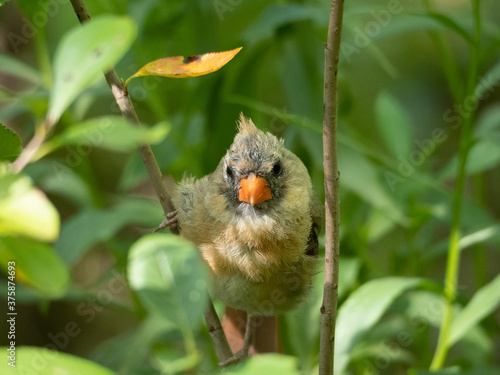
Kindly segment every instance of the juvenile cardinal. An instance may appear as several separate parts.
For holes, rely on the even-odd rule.
[[[194,242],[199,248],[203,258],[211,269],[212,293],[227,306],[247,311],[247,318],[243,348],[223,364],[231,363],[247,356],[256,317],[276,315],[292,309],[306,297],[316,268],[316,256],[318,252],[317,234],[323,219],[323,208],[313,189],[307,169],[297,156],[284,147],[283,141],[258,129],[251,120],[240,115],[239,130],[232,145],[213,173],[198,180],[191,178],[185,179],[177,185],[172,200],[176,210],[160,226],[178,225],[181,236]]]

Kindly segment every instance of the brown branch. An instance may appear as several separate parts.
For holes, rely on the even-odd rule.
[[[150,146],[147,144],[139,146],[139,151],[159,200],[166,215],[174,210],[170,194],[162,174]],[[105,75],[106,80],[124,117],[140,126],[140,122],[128,93],[125,88],[123,82],[117,74],[113,67]],[[211,301],[209,297],[208,306],[205,315],[206,322],[215,346],[219,361],[223,361],[232,356],[227,339],[223,332],[221,324]],[[76,14],[81,23],[89,21],[90,17],[82,0],[70,0]],[[178,234],[177,229],[171,229],[174,233]]]
[[[222,363],[234,355],[232,352],[221,324],[214,307],[209,297],[208,299],[209,303],[204,315],[208,329],[210,335],[214,343],[216,353],[220,363]]]
[[[325,272],[323,302],[321,308],[321,317],[319,375],[333,375],[334,369],[335,324],[337,312],[339,261],[339,228],[340,224],[339,209],[339,176],[337,154],[338,83],[337,79],[344,0],[331,0],[331,6],[327,42],[325,48],[324,93],[323,149],[324,159],[325,193]]]

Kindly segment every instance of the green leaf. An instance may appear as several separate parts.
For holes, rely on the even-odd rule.
[[[407,157],[411,150],[412,132],[411,119],[404,108],[393,95],[387,92],[383,91],[378,96],[375,103],[375,107],[376,123],[384,141],[389,151],[396,157],[400,156]]]
[[[4,365],[2,371],[3,375],[53,375],[57,374],[72,375],[90,374],[95,375],[117,375],[116,373],[91,361],[72,355],[45,348],[21,346],[16,348],[16,358],[15,367]],[[8,353],[8,347],[1,347],[2,353]],[[78,327],[75,330],[79,329],[81,333],[82,328]]]
[[[498,166],[500,162],[500,143],[488,138],[482,138],[479,142],[474,145],[469,154],[466,169],[468,174],[476,174]],[[440,177],[444,179],[454,178],[458,165],[458,156],[455,156],[440,173]]]
[[[50,99],[48,115],[47,116],[49,123],[55,123],[64,111],[81,92],[97,80],[106,71],[119,61],[131,45],[136,35],[136,28],[131,18],[114,16],[99,16],[81,26],[77,26],[65,35],[56,51],[54,61],[54,72],[55,80]]]
[[[455,32],[459,35],[466,41],[471,44],[475,44],[473,40],[469,34],[457,21],[446,15],[439,13],[434,12],[430,12],[422,16],[428,17],[438,22],[445,27]]]
[[[495,105],[489,107],[481,112],[474,130],[475,135],[478,137],[486,140],[496,136],[500,140],[500,105]]]
[[[206,288],[208,277],[206,265],[202,260],[198,250],[192,243],[172,234],[151,234],[141,238],[131,247],[128,264],[128,278],[131,288],[136,291],[146,308],[150,313],[162,316],[179,327],[183,332],[190,327],[196,328],[201,320],[206,306],[207,294]]]
[[[159,370],[161,374],[176,374],[188,372],[189,369],[193,369],[200,361],[200,354],[197,352],[184,356],[180,355],[170,347],[157,347],[154,348],[154,352],[151,361],[156,369]]]
[[[500,274],[495,279],[478,290],[463,310],[453,320],[448,341],[448,345],[450,346],[460,340],[462,336],[483,319],[494,311],[500,303]]]
[[[4,53],[0,53],[0,72],[2,72],[28,81],[36,85],[40,85],[42,81],[41,73],[29,65],[22,61]]]
[[[43,241],[53,241],[58,237],[60,225],[59,214],[52,204],[43,193],[39,189],[32,187],[31,181],[29,177],[22,175],[15,175],[6,164],[0,164],[0,235],[10,235],[14,236],[21,235],[31,237]]]
[[[353,288],[356,282],[357,278],[361,265],[360,259],[356,258],[351,258],[341,257],[340,262],[341,266],[339,272],[338,298],[342,298],[347,292]]]
[[[6,127],[2,124],[0,124],[0,161],[5,160],[11,162],[15,160],[22,150],[21,143],[20,139],[15,132]]]
[[[46,159],[38,161],[36,164],[31,164],[26,167],[24,171],[32,177],[36,185],[40,187],[44,191],[51,195],[59,195],[78,206],[85,207],[93,206],[93,198],[91,188],[88,183],[82,176],[77,173],[75,169],[69,167],[66,159],[59,161]],[[67,159],[71,155],[68,152]],[[63,164],[65,161],[67,164]]]
[[[260,15],[258,19],[243,33],[243,38],[251,45],[255,44],[263,40],[268,39],[273,37],[275,30],[284,25],[295,22],[307,20],[311,20],[319,25],[327,23],[328,19],[327,15],[321,7],[307,5],[296,3],[282,3],[278,4],[272,4],[265,9]]]
[[[288,356],[272,353],[274,354],[261,354],[257,356],[251,357],[242,364],[227,369],[224,373],[228,375],[244,375],[267,374],[278,374],[297,375],[301,373],[297,368],[297,361],[295,357]]]
[[[348,365],[351,358],[351,352],[356,345],[361,342],[363,338],[377,322],[391,304],[400,294],[409,289],[416,287],[421,283],[421,279],[415,278],[393,277],[387,277],[369,281],[351,294],[339,310],[336,326],[335,369],[335,373],[341,375],[345,374]]]
[[[135,369],[139,367],[142,363],[148,360],[148,355],[153,345],[159,341],[164,341],[165,334],[175,329],[176,327],[162,318],[156,315],[148,315],[137,328],[131,331],[127,331],[117,336],[113,337],[98,345],[94,350],[92,357],[93,360],[108,367],[115,369],[121,374],[133,374]]]
[[[468,234],[461,238],[459,242],[460,250],[462,250],[473,245],[486,242],[500,238],[500,225],[493,225]]]
[[[69,284],[70,278],[68,270],[60,259],[49,245],[26,238],[12,237],[0,237],[0,263],[3,269],[7,271],[8,262],[14,261],[16,270],[16,280],[27,284],[41,293],[46,297],[55,298],[62,296],[65,292]]]
[[[170,129],[170,125],[165,122],[159,123],[154,128],[141,127],[133,124],[121,116],[107,116],[89,120],[83,123],[72,126],[59,135],[52,138],[40,148],[37,157],[39,158],[63,146],[70,145],[84,145],[90,150],[95,147],[106,149],[111,151],[124,152],[136,149],[138,145],[148,143],[148,144],[161,142],[166,136]]]
[[[84,253],[92,246],[100,242],[108,240],[119,230],[126,225],[135,224],[150,227],[151,231],[164,219],[161,208],[158,203],[152,200],[127,197],[129,198],[106,210],[86,210],[81,212],[67,220],[64,224],[59,238],[55,245],[56,251],[67,264],[73,264],[79,260]]]
[[[496,89],[500,82],[500,62],[498,62],[484,74],[478,83],[475,90],[475,96],[477,100],[482,99],[486,99],[487,95],[489,98],[489,94]]]
[[[422,370],[410,369],[409,371],[409,375],[448,375],[463,374],[462,370],[457,366],[453,366],[455,367],[452,367],[435,371]]]
[[[404,221],[405,219],[402,212],[388,193],[387,189],[380,183],[378,174],[372,163],[363,156],[349,148],[339,145],[339,169],[341,173],[341,178],[343,186],[357,194],[375,207],[381,210],[391,219],[397,221]]]

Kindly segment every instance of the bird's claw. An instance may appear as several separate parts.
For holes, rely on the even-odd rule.
[[[163,221],[154,231],[154,232],[158,232],[158,231],[167,227],[176,228],[178,225],[177,211],[172,211],[166,215],[166,220]]]
[[[232,356],[231,357],[219,362],[219,366],[226,366],[237,363],[248,357],[248,349],[246,350],[243,348]]]

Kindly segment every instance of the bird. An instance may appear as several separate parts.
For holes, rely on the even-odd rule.
[[[255,329],[255,323],[260,316],[274,316],[291,310],[306,298],[317,270],[318,236],[324,217],[323,205],[314,191],[307,168],[295,154],[285,148],[283,139],[257,128],[252,120],[240,114],[237,133],[232,144],[214,172],[199,179],[184,177],[176,186],[172,195],[172,202],[175,209],[158,228],[177,227],[181,236],[195,243],[209,268],[212,294],[230,308],[247,311],[243,348],[220,365],[225,365],[239,361],[248,356],[248,351]]]

